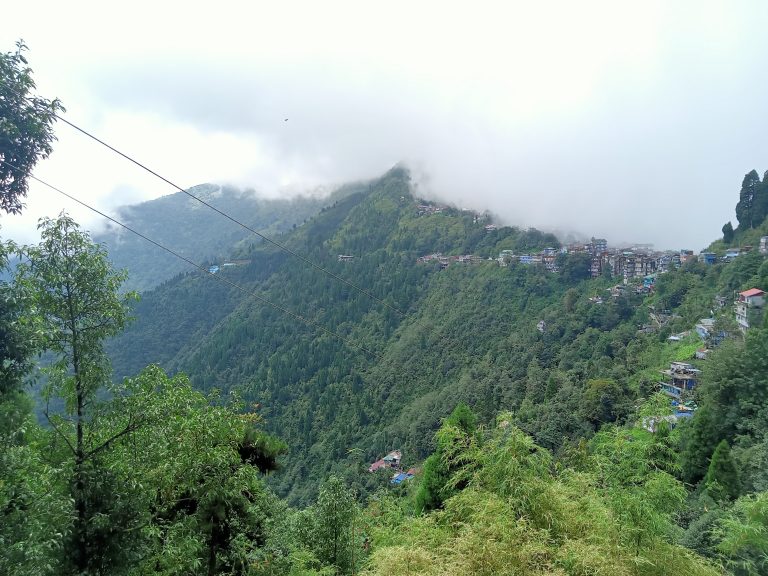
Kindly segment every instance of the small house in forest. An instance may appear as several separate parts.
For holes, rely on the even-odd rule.
[[[683,397],[696,386],[700,371],[688,363],[682,362],[672,362],[669,369],[661,371],[666,377],[665,381],[659,382],[661,390],[667,395],[676,400],[680,399]]]
[[[401,454],[400,450],[392,450],[387,455],[371,464],[368,470],[371,473],[381,469],[386,469],[390,470],[393,469],[400,470]]]

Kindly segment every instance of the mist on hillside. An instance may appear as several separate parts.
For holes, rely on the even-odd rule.
[[[81,34],[42,25],[30,8],[14,7],[13,20],[19,24],[7,46],[20,34],[27,42],[41,93],[59,96],[68,108],[67,118],[92,131],[184,188],[203,182],[231,184],[272,196],[290,196],[355,180],[375,178],[400,161],[412,169],[422,195],[497,215],[503,223],[607,238],[611,243],[652,243],[661,248],[704,248],[730,218],[743,174],[766,164],[768,145],[755,114],[768,98],[768,81],[763,71],[765,5],[757,2],[738,5],[648,2],[634,8],[610,2],[545,6],[513,5],[472,12],[443,5],[395,5],[373,12],[332,2],[297,10],[287,7],[197,15],[187,14],[186,33],[170,43],[162,23],[178,16],[174,8],[153,6],[153,22],[126,13],[124,26]],[[40,167],[40,176],[107,209],[172,193],[173,189],[60,125],[55,154]],[[69,206],[51,192],[36,185],[28,201],[30,218]],[[94,220],[85,210],[75,208],[75,218]],[[141,43],[133,35],[139,21],[144,31]],[[23,230],[10,218],[7,228]]]

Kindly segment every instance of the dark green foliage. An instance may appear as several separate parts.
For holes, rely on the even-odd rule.
[[[725,244],[729,244],[733,241],[734,235],[734,230],[732,225],[729,220],[722,228],[723,237],[723,241]]]
[[[741,451],[757,444],[764,438],[765,415],[768,404],[768,388],[764,375],[768,373],[768,329],[750,329],[743,343],[731,342],[722,345],[706,364],[699,393],[701,407],[684,437],[683,470],[686,481],[695,482],[703,478],[707,471],[709,461],[719,443],[724,440],[733,443],[737,441]]]
[[[580,404],[583,417],[597,427],[605,423],[615,422],[620,418],[627,415],[632,408],[629,395],[625,387],[610,379],[595,379],[587,381]]]
[[[516,409],[516,423],[543,445],[553,449],[595,428],[581,413],[582,390],[587,380],[606,378],[622,383],[641,363],[638,355],[659,345],[653,337],[636,338],[636,326],[647,319],[642,296],[633,293],[593,306],[587,297],[606,290],[606,279],[577,280],[589,274],[589,257],[571,255],[568,277],[537,266],[511,265],[503,269],[494,261],[452,265],[443,271],[433,264],[417,264],[418,257],[438,250],[450,254],[474,253],[497,256],[500,250],[538,250],[558,244],[547,234],[504,227],[489,231],[470,214],[452,210],[419,217],[406,171],[397,169],[337,202],[285,237],[286,243],[341,277],[348,279],[403,313],[399,313],[271,247],[257,245],[248,255],[251,264],[227,273],[234,281],[365,346],[380,356],[375,360],[207,278],[191,275],[175,278],[149,293],[134,308],[138,321],[109,346],[117,375],[128,375],[155,361],[171,371],[186,371],[200,389],[239,390],[244,398],[264,405],[268,428],[285,440],[291,448],[283,469],[268,481],[293,502],[312,502],[320,478],[334,474],[349,480],[356,490],[366,494],[381,484],[376,475],[354,477],[350,448],[370,463],[391,449],[402,449],[407,464],[419,462],[434,450],[433,433],[460,401],[470,405],[481,421],[490,421],[501,406]],[[638,389],[626,385],[626,398],[616,395],[604,418],[622,418]],[[337,254],[354,255],[352,262],[337,262]],[[540,319],[547,325],[543,332],[535,330]],[[566,310],[562,294],[569,289]]]
[[[591,273],[590,269],[591,261],[591,256],[586,253],[567,254],[561,261],[561,273],[564,280],[567,284],[575,284],[583,280],[590,278]]]
[[[15,52],[0,53],[0,210],[16,215],[21,212],[28,187],[27,181],[37,161],[48,156],[52,151],[52,143],[55,139],[53,128],[55,117],[63,108],[58,100],[49,100],[33,95],[35,84],[32,78],[32,72],[23,53],[27,49],[23,42],[18,41]]]
[[[719,539],[716,533],[719,522],[724,515],[724,510],[715,506],[713,509],[705,511],[692,522],[687,528],[681,540],[681,544],[703,556],[712,557],[717,557],[717,547]]]
[[[143,324],[113,343],[122,375],[155,356],[173,370],[190,369],[196,392],[182,374],[171,378],[154,366],[98,395],[108,369],[94,337],[86,371],[62,369],[75,354],[70,340],[55,340],[55,313],[47,317],[49,344],[65,356],[53,384],[76,407],[73,422],[51,416],[55,428],[46,433],[29,426],[21,396],[0,406],[8,426],[0,470],[0,510],[6,511],[12,528],[0,527],[3,543],[0,571],[20,573],[73,572],[188,574],[269,574],[356,573],[366,559],[370,573],[397,570],[450,574],[540,573],[542,568],[571,573],[713,573],[700,560],[671,544],[680,538],[679,518],[691,547],[753,571],[759,564],[763,523],[761,495],[730,501],[740,493],[765,490],[768,455],[765,379],[768,335],[753,330],[743,343],[726,343],[706,362],[693,423],[651,433],[631,425],[669,412],[669,399],[654,394],[659,370],[671,360],[689,360],[699,342],[666,343],[666,333],[688,329],[732,283],[749,283],[768,275],[768,269],[757,252],[706,268],[694,262],[659,278],[657,294],[609,297],[607,278],[581,279],[589,258],[574,258],[558,275],[537,266],[499,266],[492,260],[440,269],[415,260],[436,245],[448,252],[495,256],[500,251],[552,240],[544,234],[504,227],[489,231],[470,215],[452,210],[418,217],[405,170],[396,169],[335,203],[285,238],[291,246],[397,308],[402,314],[266,246],[248,247],[250,264],[230,271],[235,281],[376,351],[373,359],[207,279],[184,275],[162,285],[135,308]],[[362,518],[354,501],[389,485],[388,473],[367,474],[367,463],[393,449],[402,450],[406,468],[428,456],[416,480],[370,500],[378,514]],[[21,267],[21,278],[37,278],[38,309],[52,310],[60,280],[38,249],[36,269]],[[100,277],[111,274],[99,251],[63,267],[64,278],[99,291]],[[682,438],[687,477],[706,477],[695,503],[683,510],[685,489],[678,479],[678,438]],[[676,313],[659,333],[638,333],[637,328],[650,322],[649,306]],[[293,511],[270,494],[260,474],[279,469],[266,480],[294,502],[316,502],[309,510]],[[115,328],[125,310],[95,306],[103,315],[93,330]],[[259,407],[270,429],[288,440],[291,448],[262,429],[262,419],[235,399],[242,396]],[[370,557],[362,536],[376,532],[382,525]],[[78,460],[78,427],[84,434],[84,458]],[[403,521],[412,504],[424,515]],[[716,447],[725,438],[732,442],[732,452]],[[337,254],[355,255],[353,262],[337,262]],[[386,552],[404,560],[392,568]],[[53,525],[62,527],[55,537],[46,537]],[[67,494],[76,496],[74,515]],[[410,496],[397,503],[392,493]],[[77,408],[84,393],[83,418]]]
[[[716,501],[731,500],[736,498],[740,493],[741,486],[740,485],[739,474],[731,455],[730,447],[727,440],[723,439],[717,446],[711,458],[707,472],[704,479],[704,485],[709,493]]]
[[[465,486],[463,481],[451,483],[452,477],[462,468],[465,463],[461,458],[457,458],[457,451],[462,451],[471,443],[476,431],[476,416],[466,404],[462,403],[455,408],[451,414],[444,422],[436,437],[437,445],[435,452],[425,461],[420,485],[416,495],[415,508],[417,513],[427,512],[436,509],[441,508],[444,502]]]
[[[4,281],[0,281],[0,403],[8,396],[17,392],[21,389],[23,379],[29,372],[32,366],[32,356],[39,349],[40,341],[35,336],[34,326],[25,321],[23,312],[31,303],[27,299],[24,291],[20,290]],[[16,249],[13,244],[0,243],[0,272],[7,271],[8,254]]]
[[[754,228],[761,224],[768,214],[768,182],[761,182],[758,173],[754,170],[745,175],[742,185],[739,200],[736,206],[736,216],[739,223],[738,228],[740,232]]]
[[[286,453],[288,449],[287,444],[278,438],[264,433],[260,428],[254,427],[249,427],[245,432],[243,439],[238,446],[238,452],[243,462],[257,467],[259,471],[265,474],[276,470],[280,467],[277,461],[278,457]]]
[[[655,288],[660,308],[664,310],[672,310],[681,306],[687,294],[692,288],[697,280],[684,270],[672,271],[659,277],[656,283]]]
[[[754,223],[754,206],[755,192],[760,183],[760,179],[758,174],[754,169],[744,176],[738,203],[736,206],[736,214],[740,228],[752,228]]]

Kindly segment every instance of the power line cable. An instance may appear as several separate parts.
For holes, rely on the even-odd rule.
[[[127,154],[117,149],[86,130],[69,121],[58,114],[54,114],[55,117],[79,132],[132,163],[174,188],[233,222],[269,243],[299,259],[316,269],[376,301],[394,312],[402,318],[407,317],[405,313],[354,283],[334,273],[281,243],[255,230],[207,202],[191,193],[140,162]],[[87,205],[82,204],[88,208],[130,230],[131,229]],[[417,320],[413,323],[429,328],[423,320]],[[196,267],[201,267],[181,256],[179,257]],[[375,354],[359,346],[355,346],[373,355]],[[333,333],[334,335],[347,341],[343,336]],[[168,249],[158,244],[164,251]],[[202,269],[206,274],[210,273],[206,270]],[[135,231],[131,230],[137,234],[144,237]],[[154,244],[151,239],[146,239]],[[320,326],[324,331],[328,330]],[[31,178],[39,181],[36,177]],[[70,196],[74,201],[78,201]]]
[[[154,176],[224,217],[267,242],[288,253],[327,275],[343,283],[357,291],[376,301],[400,316],[406,315],[396,307],[392,305],[356,284],[332,272],[301,254],[281,243],[252,228],[181,187],[127,154],[119,150],[82,128],[67,120],[56,113],[56,118],[93,140]]]
[[[261,296],[254,291],[241,286],[222,276],[214,273],[173,250],[137,231],[125,224],[56,187],[30,174],[28,177],[88,209],[161,249],[182,260],[207,275],[232,287],[257,300],[274,308],[284,314],[309,326],[316,328],[329,335],[340,340],[350,346],[360,350],[378,359],[377,354],[369,350],[351,339],[323,326],[318,323],[292,311]],[[4,160],[0,159],[1,163],[20,173],[21,171]]]

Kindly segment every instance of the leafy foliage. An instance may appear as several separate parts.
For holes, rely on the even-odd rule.
[[[402,520],[398,515],[377,515],[382,521],[373,528],[374,549],[367,574],[390,574],[393,564],[407,574],[574,574],[597,573],[626,574],[718,574],[719,570],[679,546],[669,543],[673,514],[684,490],[672,476],[656,468],[649,456],[656,441],[651,434],[613,430],[594,442],[593,451],[583,462],[581,470],[563,469],[556,472],[550,455],[511,423],[512,414],[501,415],[494,428],[486,431],[469,446],[455,447],[473,467],[464,489],[447,499],[444,509],[413,519]],[[629,432],[638,444],[624,440]]]
[[[15,51],[0,54],[0,209],[8,213],[17,214],[21,212],[28,187],[27,180],[38,160],[47,157],[52,151],[52,143],[55,139],[53,125],[57,113],[64,110],[58,99],[51,100],[31,95],[36,87],[24,53],[26,47],[23,41],[18,41]]]

